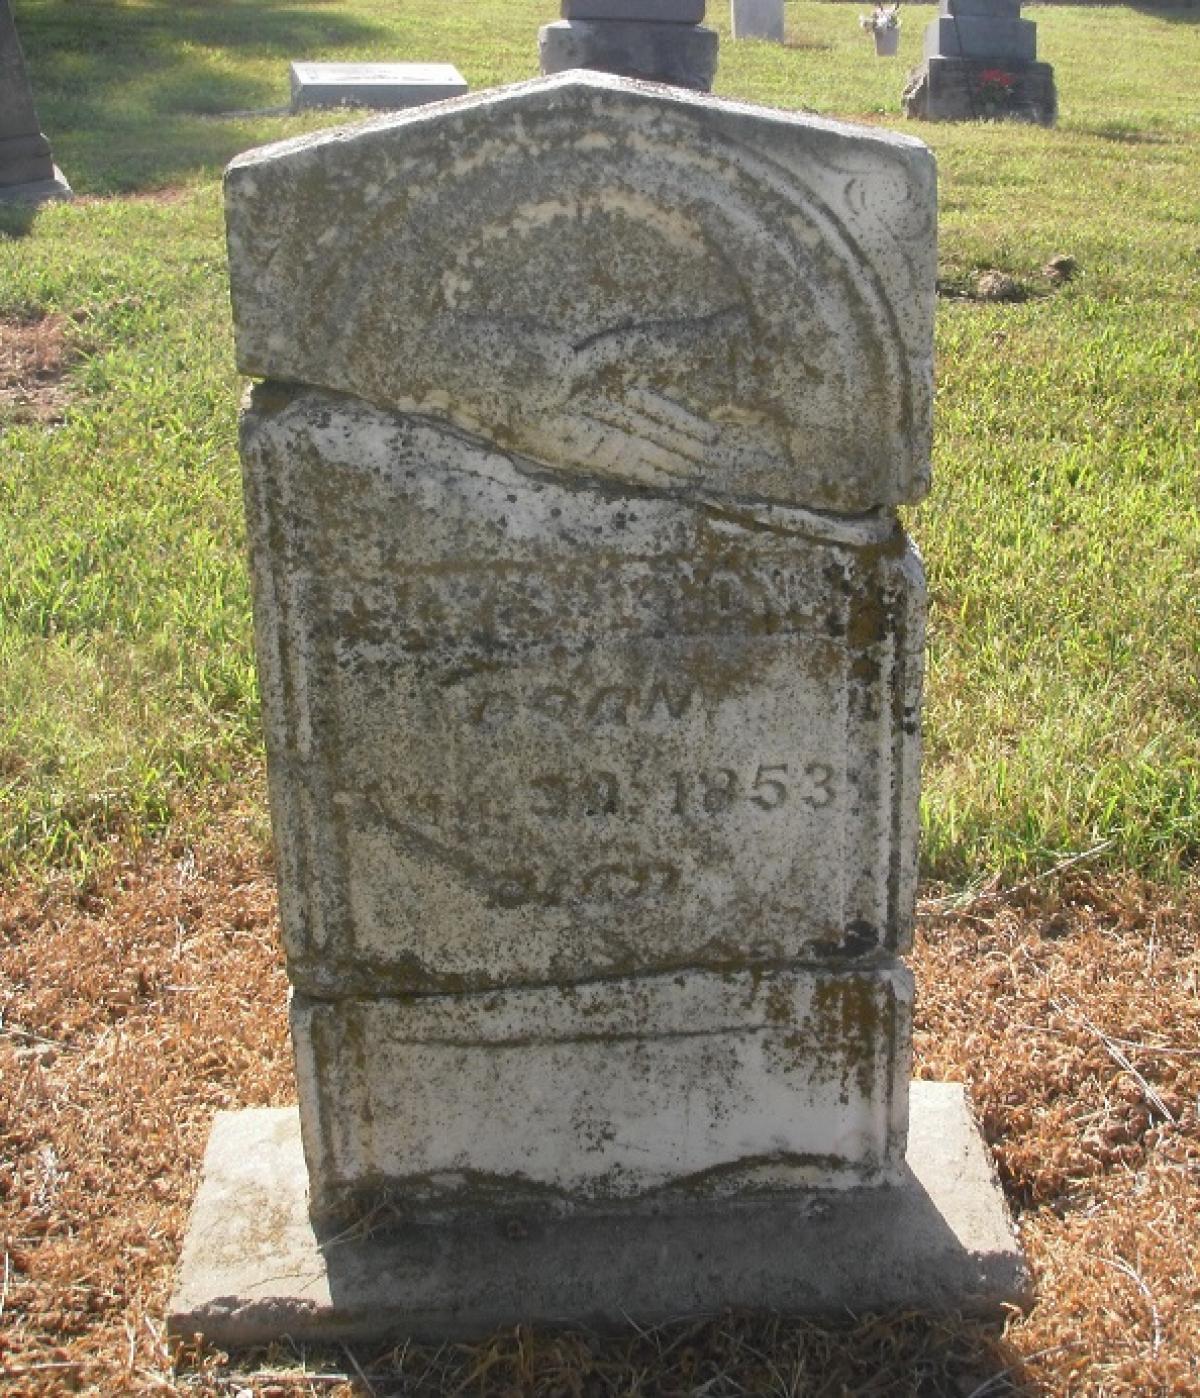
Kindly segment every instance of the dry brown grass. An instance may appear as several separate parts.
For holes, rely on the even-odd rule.
[[[60,315],[36,313],[28,315],[0,318],[0,423],[31,422],[50,424],[60,421],[70,397],[64,378],[72,357],[66,318]]]
[[[968,907],[926,906],[916,964],[919,980],[918,1073],[969,1082],[1037,1276],[1039,1301],[1003,1335],[973,1322],[910,1316],[829,1325],[740,1316],[612,1336],[509,1332],[472,1346],[304,1355],[285,1345],[229,1364],[219,1352],[174,1350],[162,1334],[163,1313],[213,1110],[289,1101],[292,1084],[270,875],[244,824],[232,819],[204,850],[159,849],[138,863],[116,864],[86,896],[22,887],[0,899],[0,1242],[0,1385],[7,1393],[295,1393],[632,1394],[938,1394],[992,1398],[1005,1393],[1158,1394],[1200,1392],[1200,1288],[1193,1253],[1200,1217],[1200,953],[1200,888],[1176,895],[1117,880],[980,898]]]
[[[1050,895],[984,899],[955,913],[926,915],[918,958],[918,1075],[967,1080],[1009,1198],[1017,1209],[1038,1285],[1038,1304],[1008,1334],[1053,1393],[1200,1393],[1200,1277],[1194,1256],[1200,1205],[1200,891],[1174,896],[1126,881],[1076,883]]]

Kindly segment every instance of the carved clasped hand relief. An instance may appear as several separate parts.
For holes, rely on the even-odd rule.
[[[930,174],[900,137],[877,145],[866,160],[840,128],[819,126],[800,159],[785,138],[764,142],[743,136],[736,117],[713,122],[703,101],[664,101],[653,111],[603,90],[524,112],[505,134],[473,129],[469,111],[459,118],[464,138],[448,157],[446,131],[430,118],[413,120],[403,152],[390,151],[381,131],[378,178],[344,190],[337,163],[315,147],[307,176],[339,201],[338,236],[357,245],[358,256],[332,266],[302,221],[230,228],[233,241],[257,246],[242,300],[296,309],[286,335],[243,310],[237,340],[245,369],[358,394],[384,407],[431,416],[548,466],[661,488],[856,512],[920,494],[927,472],[930,367],[925,291],[931,242]],[[270,165],[232,169],[231,182],[253,187],[257,211],[270,203]]]

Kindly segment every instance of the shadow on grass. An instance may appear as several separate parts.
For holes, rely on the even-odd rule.
[[[1165,135],[1142,129],[1134,129],[1121,123],[1106,122],[1098,124],[1082,123],[1075,128],[1082,133],[1102,139],[1124,144],[1137,145],[1163,145],[1172,144],[1171,138]]]
[[[0,203],[0,240],[13,240],[27,237],[32,229],[37,213],[37,206]]]
[[[407,1344],[377,1353],[365,1343],[323,1355],[308,1351],[309,1366],[331,1373],[344,1372],[350,1392],[624,1393],[705,1394],[718,1398],[749,1393],[804,1393],[913,1395],[917,1398],[1010,1398],[1041,1391],[1014,1346],[1003,1338],[1000,1326],[961,1318],[918,1315],[868,1316],[841,1324],[763,1316],[732,1314],[708,1320],[675,1322],[606,1335],[580,1330],[518,1327],[473,1343],[441,1345]],[[283,1348],[234,1354],[226,1379],[252,1387],[256,1369],[275,1371],[287,1355]]]
[[[1129,7],[1137,13],[1174,23],[1188,25],[1200,25],[1200,0],[1180,0],[1180,3],[1170,4],[1139,3],[1138,0],[1133,0]]]
[[[157,0],[135,9],[110,0],[31,0],[21,8],[20,27],[42,125],[52,140],[57,160],[80,191],[118,192],[163,186],[218,168],[255,139],[233,122],[213,123],[213,116],[276,107],[286,96],[288,62],[380,42],[392,33],[387,27],[350,16],[330,0],[183,0]]]

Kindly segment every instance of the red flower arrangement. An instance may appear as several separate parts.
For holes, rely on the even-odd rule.
[[[1002,69],[996,68],[989,68],[981,71],[978,76],[978,84],[985,95],[1000,97],[1011,96],[1017,85],[1017,79],[1015,75]]]
[[[1018,84],[1017,75],[1000,68],[987,68],[980,71],[976,77],[977,91],[977,115],[993,118],[1002,116],[1011,111]]]

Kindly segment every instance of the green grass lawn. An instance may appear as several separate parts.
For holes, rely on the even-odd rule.
[[[932,605],[923,815],[926,875],[955,885],[1046,870],[1068,854],[1104,845],[1095,860],[1165,878],[1193,868],[1200,849],[1200,112],[1200,10],[1027,7],[1058,80],[1062,120],[1055,131],[975,123],[918,129],[939,155],[942,210],[935,490],[909,521],[927,559]],[[241,149],[328,121],[282,115],[291,58],[404,58],[454,61],[475,89],[535,75],[537,25],[555,16],[555,0],[16,0],[44,128],[77,193],[104,196],[48,209],[0,237],[0,314],[59,313],[69,317],[74,402],[55,426],[0,420],[0,866],[9,872],[86,869],[111,840],[133,841],[229,799],[261,800],[261,762],[235,437],[240,382],[233,368],[218,184],[222,164]],[[719,93],[900,127],[899,94],[933,6],[905,6],[901,60],[876,60],[851,5],[788,3],[789,46],[723,43]],[[1020,305],[964,297],[983,268],[1008,271],[1034,293]],[[1056,253],[1077,258],[1079,275],[1054,289],[1039,270]],[[728,41],[727,6],[717,0],[709,16]]]

